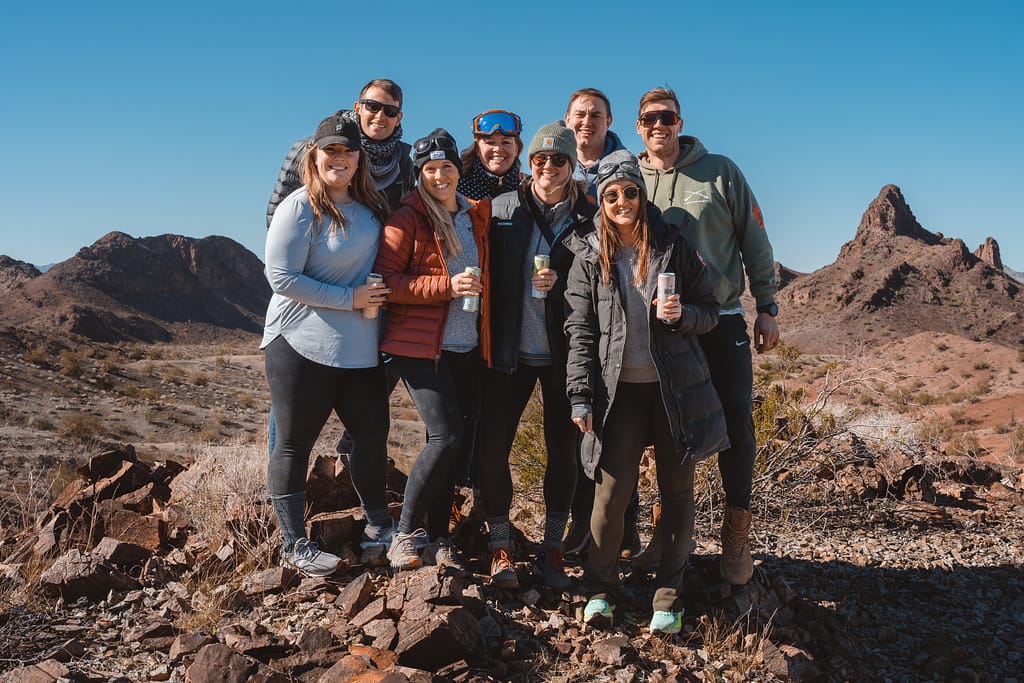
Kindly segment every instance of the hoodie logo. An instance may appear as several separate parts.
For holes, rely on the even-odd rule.
[[[694,191],[688,190],[684,190],[683,205],[703,205],[711,203],[711,198],[709,194],[706,190],[698,190]]]
[[[765,229],[765,225],[762,213],[760,208],[757,204],[753,208],[753,213],[755,218],[763,231]]]

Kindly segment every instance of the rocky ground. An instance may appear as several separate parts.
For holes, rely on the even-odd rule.
[[[701,469],[697,545],[686,580],[684,633],[667,639],[646,633],[652,585],[623,562],[625,590],[613,629],[595,632],[581,625],[582,590],[553,595],[531,577],[532,544],[520,543],[521,590],[503,592],[487,585],[479,528],[470,498],[460,539],[474,573],[465,577],[440,576],[433,566],[391,577],[378,553],[357,549],[360,515],[346,504],[318,510],[315,530],[346,558],[346,570],[329,580],[302,580],[275,565],[274,533],[261,494],[265,397],[259,358],[206,348],[61,348],[49,340],[6,336],[0,375],[0,440],[5,477],[0,576],[0,670],[9,681],[106,680],[388,680],[525,681],[1024,680],[1024,490],[1013,414],[988,421],[974,410],[990,409],[998,396],[977,392],[938,415],[942,427],[1002,434],[1004,449],[961,453],[955,435],[915,440],[887,422],[888,440],[866,426],[883,408],[922,425],[915,413],[844,398],[845,412],[831,422],[805,406],[824,383],[820,368],[836,359],[778,360],[759,368],[781,391],[761,397],[775,410],[757,425],[765,446],[756,484],[755,579],[745,588],[723,585],[715,567],[720,506],[713,464]],[[403,469],[421,436],[406,397],[395,394],[393,500],[398,504]],[[331,454],[338,426],[318,446],[311,484],[334,493],[317,498],[351,502],[344,471]],[[530,537],[537,528],[536,461],[520,443],[519,476],[525,495],[514,520]],[[1012,381],[1000,356],[990,366],[987,392]],[[94,415],[92,431],[79,433],[64,424],[74,414]],[[798,384],[806,421],[790,412]],[[67,350],[78,354],[79,372],[68,370]],[[654,493],[643,486],[645,521]],[[136,449],[106,449],[112,442],[136,443]],[[872,387],[873,402],[886,394]]]

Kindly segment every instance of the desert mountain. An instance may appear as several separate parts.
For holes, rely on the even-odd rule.
[[[7,286],[4,309],[0,314],[0,323],[78,334],[94,341],[116,342],[121,341],[202,341],[260,331],[270,291],[263,274],[263,265],[255,255],[233,240],[217,236],[196,239],[175,235],[135,238],[120,232],[112,232],[42,274],[27,270],[11,259],[0,263],[0,293]]]
[[[0,255],[0,295],[4,294],[15,287],[20,283],[33,279],[41,274],[39,270],[29,263],[13,259],[5,255]]]
[[[863,345],[889,341],[926,331],[956,334],[974,339],[987,339],[1006,345],[1024,344],[1024,296],[1021,285],[1003,271],[997,243],[991,237],[973,254],[962,241],[928,231],[919,224],[897,185],[886,185],[864,213],[853,239],[842,247],[836,262],[807,275],[795,275],[777,296],[783,313],[782,323],[786,341],[796,341],[804,351],[838,353]]]

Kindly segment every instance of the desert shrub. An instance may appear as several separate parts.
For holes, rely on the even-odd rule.
[[[58,430],[58,434],[63,437],[72,439],[83,442],[92,440],[100,436],[104,432],[101,422],[96,416],[86,413],[74,413],[64,418]]]
[[[219,427],[214,425],[208,425],[193,432],[191,436],[194,443],[218,443],[222,441],[224,437]]]
[[[173,365],[168,365],[161,371],[161,380],[166,383],[180,383],[186,375],[185,371],[180,367]]]
[[[26,362],[38,366],[46,366],[48,363],[48,354],[44,348],[39,346],[35,346],[28,350],[22,355],[22,359]]]
[[[140,388],[135,382],[129,381],[125,381],[120,388],[120,392],[125,396],[130,398],[139,396]]]
[[[59,356],[58,367],[59,372],[67,377],[78,378],[83,374],[83,361],[81,355],[74,351],[66,350],[61,352]]]
[[[985,361],[975,361],[972,367],[976,370],[983,370],[990,369],[991,365]]]
[[[31,429],[42,431],[53,431],[55,428],[54,424],[45,417],[38,415],[29,418],[28,425]]]
[[[947,455],[976,457],[982,454],[984,451],[977,437],[972,433],[961,433],[953,436],[946,446],[945,451]]]
[[[159,400],[161,395],[159,390],[155,387],[146,387],[138,390],[138,397],[143,400],[154,402]]]
[[[510,455],[510,465],[516,482],[515,489],[517,497],[522,495],[531,503],[543,504],[543,479],[547,464],[547,455],[543,427],[543,401],[538,388],[534,391],[521,417]]]
[[[941,352],[945,351],[949,349],[949,346],[943,342],[940,342],[935,345],[935,349],[940,352]]]
[[[191,384],[197,386],[205,386],[210,383],[210,378],[208,374],[200,370],[198,370],[189,374],[188,381]]]

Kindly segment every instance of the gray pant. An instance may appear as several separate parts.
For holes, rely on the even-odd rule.
[[[695,464],[692,457],[681,463],[675,448],[658,383],[639,384],[620,382],[616,389],[614,404],[604,423],[601,459],[595,475],[595,497],[591,520],[592,543],[586,560],[584,577],[593,598],[603,598],[615,605],[619,591],[618,558],[624,531],[624,515],[637,482],[640,461],[646,444],[654,443],[657,479],[662,501],[662,514],[659,525],[664,535],[664,547],[655,582],[653,610],[678,611],[682,581],[694,525],[694,480]]]

